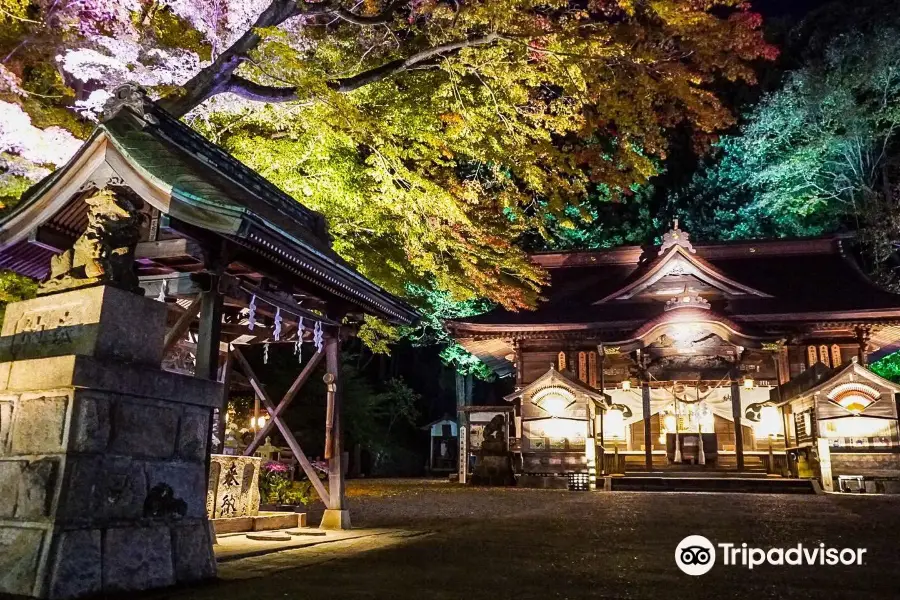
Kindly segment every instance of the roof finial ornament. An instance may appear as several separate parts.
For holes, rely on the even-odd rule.
[[[677,217],[673,221],[673,227],[663,237],[663,241],[660,247],[659,255],[663,254],[669,249],[674,246],[679,246],[692,253],[696,252],[690,241],[690,235],[679,228],[679,221]]]
[[[113,118],[124,108],[128,107],[135,116],[151,125],[157,124],[157,118],[151,114],[153,104],[146,91],[143,87],[133,84],[123,84],[114,90],[104,105],[100,117],[100,121],[104,122]]]

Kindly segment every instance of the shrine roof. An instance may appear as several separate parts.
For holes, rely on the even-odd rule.
[[[759,326],[804,321],[895,321],[900,318],[900,296],[881,289],[866,277],[846,250],[847,235],[811,239],[769,240],[719,244],[702,244],[663,248],[622,247],[606,251],[547,253],[533,254],[533,261],[548,270],[549,284],[542,292],[546,299],[533,311],[512,312],[498,309],[483,315],[454,322],[451,326],[459,337],[516,331],[575,329],[615,330],[633,332],[662,313],[665,302],[684,293],[694,294],[707,300],[713,311],[749,329]],[[678,260],[678,268],[659,274],[662,262]]]
[[[61,246],[49,246],[34,236],[39,227],[48,226],[63,238],[74,240],[86,227],[86,207],[80,199],[88,187],[126,186],[167,219],[183,223],[194,231],[218,236],[252,252],[262,262],[287,271],[318,292],[337,297],[365,311],[394,322],[408,323],[418,318],[415,310],[368,280],[333,251],[324,217],[295,200],[224,150],[158,107],[136,88],[126,86],[116,91],[116,101],[105,110],[102,121],[75,156],[65,165],[32,187],[14,210],[0,219],[0,266],[39,279],[46,274],[50,257],[65,248]]]

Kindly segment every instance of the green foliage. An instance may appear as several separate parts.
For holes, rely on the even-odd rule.
[[[348,437],[370,451],[373,457],[373,469],[377,469],[378,465],[388,459],[390,454],[397,449],[396,434],[399,426],[414,427],[419,414],[416,405],[420,396],[399,378],[391,378],[378,389],[361,374],[355,365],[355,357],[349,356],[342,362],[343,394],[343,413]]]
[[[666,156],[669,130],[681,124],[702,137],[732,122],[710,86],[718,78],[753,81],[750,60],[773,57],[776,51],[762,40],[759,17],[735,0],[688,3],[677,0],[598,2],[587,11],[561,1],[537,4],[529,0],[489,0],[449,5],[433,1],[412,4],[379,28],[362,28],[337,21],[332,27],[306,27],[302,44],[290,32],[274,28],[259,31],[265,39],[240,70],[241,75],[261,84],[296,87],[298,104],[210,112],[194,124],[281,188],[327,217],[337,251],[367,276],[398,295],[409,285],[432,286],[460,300],[484,297],[509,309],[532,308],[546,277],[516,244],[521,234],[544,223],[545,213],[565,222],[599,183],[605,185],[611,200],[657,173],[656,158]],[[383,68],[392,74],[350,91],[342,89],[354,76]],[[420,55],[448,43],[458,50]],[[375,12],[385,4],[373,1],[364,11]]]
[[[440,356],[445,365],[454,367],[461,375],[473,375],[488,382],[494,378],[494,373],[489,367],[462,347],[451,335],[447,328],[447,321],[483,314],[495,308],[496,304],[484,299],[455,300],[448,292],[410,284],[407,288],[407,294],[418,307],[422,316],[415,328],[410,328],[405,331],[406,337],[416,346],[439,345],[443,346]]]
[[[312,483],[307,480],[295,482],[288,477],[288,469],[280,463],[274,462],[263,463],[260,473],[258,483],[261,501],[265,503],[293,505],[308,505],[313,499]]]
[[[747,116],[739,134],[723,138],[716,146],[716,161],[696,175],[691,184],[672,195],[669,203],[678,209],[687,228],[699,237],[717,239],[816,235],[836,228],[842,222],[854,227],[881,226],[884,209],[879,204],[893,195],[888,179],[897,159],[897,127],[900,123],[900,25],[883,24],[866,31],[851,31],[835,37],[821,55],[812,56],[803,67],[791,72],[781,88],[765,97]]]
[[[393,326],[386,322],[369,315],[365,315],[364,321],[357,331],[357,336],[364,345],[374,354],[379,354],[390,355],[390,346],[401,339],[402,334],[399,328]]]
[[[869,365],[870,369],[877,374],[882,377],[896,383],[900,383],[900,352],[894,352]]]
[[[561,217],[544,213],[544,219],[537,231],[526,238],[526,246],[535,250],[592,250],[607,249],[625,245],[639,245],[651,240],[659,224],[652,212],[652,197],[657,193],[654,185],[634,186],[618,194],[613,195],[605,185],[600,185],[586,200],[577,206],[568,206]]]
[[[0,271],[0,322],[5,313],[5,309],[7,304],[31,298],[36,294],[37,288],[37,281],[10,271]]]

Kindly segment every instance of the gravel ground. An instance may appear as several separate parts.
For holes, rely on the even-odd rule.
[[[802,496],[739,494],[639,493],[581,493],[516,489],[472,489],[437,481],[392,481],[352,482],[348,492],[355,527],[388,527],[431,532],[394,546],[343,557],[321,565],[292,569],[248,581],[216,583],[217,596],[232,600],[290,598],[454,599],[609,598],[661,599],[784,598],[900,598],[897,576],[900,569],[900,496]],[[715,542],[746,543],[764,548],[803,545],[868,548],[863,566],[763,566],[752,569],[716,565],[707,575],[692,577],[682,574],[674,563],[675,545],[690,533],[703,535]],[[177,594],[177,598],[193,599],[188,589]]]

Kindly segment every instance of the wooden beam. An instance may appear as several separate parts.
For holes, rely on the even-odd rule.
[[[293,401],[296,395],[309,378],[321,361],[323,357],[323,353],[317,352],[312,356],[283,397],[277,406],[275,412],[280,417]],[[245,450],[244,454],[251,457],[256,450],[263,442],[268,434],[275,428],[274,419],[270,419],[256,435],[255,438]]]
[[[184,238],[174,238],[160,241],[148,241],[138,243],[135,249],[135,259],[146,259],[150,260],[167,259],[172,259],[185,257],[193,259],[202,263],[204,259],[204,255],[200,246],[197,242]]]
[[[201,296],[199,293],[186,310],[180,316],[174,325],[169,330],[166,334],[164,344],[164,354],[169,352],[183,337],[200,311],[201,305]]]
[[[282,421],[280,416],[277,412],[276,408],[263,389],[257,377],[238,347],[233,347],[233,354],[240,364],[256,395],[264,403],[272,421],[285,439],[315,489],[326,506],[330,508],[331,500],[329,492],[324,485],[291,431]]]

